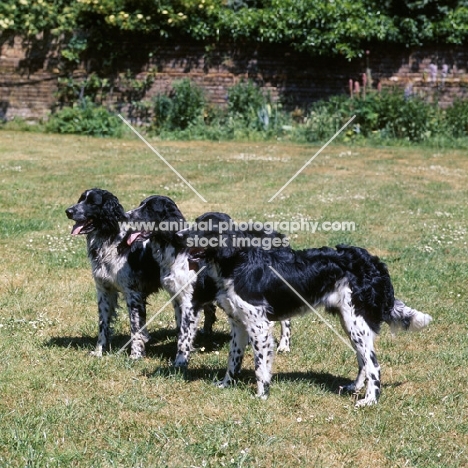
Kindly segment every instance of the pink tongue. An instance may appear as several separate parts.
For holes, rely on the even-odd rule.
[[[83,224],[75,224],[77,225],[73,226],[71,233],[71,235],[76,235],[80,234],[80,233],[84,226]]]
[[[130,234],[127,240],[127,244],[130,245],[139,237],[141,233],[139,232],[135,232]]]

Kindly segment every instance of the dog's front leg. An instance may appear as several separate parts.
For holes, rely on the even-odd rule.
[[[203,307],[204,315],[204,320],[203,333],[207,334],[207,335],[212,333],[213,329],[213,325],[216,321],[216,307],[212,302],[211,304],[207,304]]]
[[[240,372],[245,351],[249,338],[247,330],[244,324],[230,317],[229,320],[231,327],[231,338],[228,362],[228,366],[226,374],[223,380],[217,383],[218,387],[222,388],[226,388],[235,383],[236,380]]]
[[[367,382],[366,392],[363,399],[357,401],[356,407],[367,406],[377,404],[379,398],[381,393],[380,368],[374,348],[374,339],[375,335],[373,331],[370,329],[363,334],[362,341],[363,345],[356,346],[357,352],[362,357],[358,358],[364,363],[365,378],[366,376]]]
[[[257,322],[258,318],[257,318],[255,323],[249,324],[248,327],[250,342],[254,352],[255,370],[257,385],[257,396],[263,399],[267,399],[268,398],[270,386],[274,353],[274,341],[272,333],[272,323],[265,319]]]
[[[172,301],[172,303],[174,310],[174,316],[176,324],[176,331],[179,333],[181,329],[182,315],[182,313],[179,301],[177,298]]]
[[[137,293],[134,291],[128,291],[126,294],[127,306],[129,315],[131,335],[131,348],[130,359],[140,359],[146,355],[145,348],[145,344],[149,339],[148,331],[146,329],[146,298],[141,293]]]
[[[195,340],[200,313],[200,308],[195,308],[190,304],[183,304],[180,306],[181,314],[181,320],[180,329],[178,337],[177,350],[177,354],[174,363],[174,367],[187,367],[189,362],[190,354],[193,349],[193,344]]]
[[[104,350],[108,348],[110,340],[112,320],[115,314],[118,300],[118,294],[116,290],[100,288],[97,284],[97,296],[99,320],[99,328],[98,339],[95,350],[90,354],[98,357],[102,356]]]
[[[280,322],[281,328],[281,333],[280,342],[277,349],[277,352],[290,352],[290,348],[291,328],[291,321],[289,320],[285,320]]]
[[[358,374],[356,380],[352,383],[341,388],[341,390],[358,394],[365,384],[367,379],[367,386],[365,395],[363,399],[357,401],[356,407],[369,406],[377,404],[381,392],[380,371],[380,367],[377,360],[374,348],[374,344],[375,334],[363,317],[355,315],[354,308],[350,300],[344,301],[341,310],[341,324],[348,335],[353,346],[356,351],[358,364]]]

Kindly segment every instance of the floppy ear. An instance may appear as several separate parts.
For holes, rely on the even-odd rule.
[[[165,202],[159,214],[161,222],[167,223],[169,225],[174,222],[174,227],[177,226],[177,228],[165,230],[160,231],[158,237],[165,242],[170,243],[175,245],[180,243],[180,237],[176,235],[180,228],[180,223],[185,221],[185,219],[175,203],[171,201],[171,203]]]
[[[102,206],[102,212],[105,213],[105,218],[106,222],[110,228],[114,230],[118,230],[118,222],[127,219],[127,216],[123,208],[120,204],[118,200],[115,196],[107,196]]]
[[[84,200],[85,199],[90,203],[98,206],[103,204],[102,195],[102,190],[95,188],[85,192],[81,195],[80,200]]]
[[[178,208],[175,203],[170,203],[172,204],[165,204],[162,216],[163,220],[171,222],[172,221],[185,221],[185,219],[181,212]]]
[[[120,220],[126,217],[126,216],[125,212],[123,208],[120,204],[117,198],[113,196],[109,197],[108,197],[103,205],[103,210],[107,213],[108,213],[110,217],[117,219],[115,220]]]
[[[228,259],[234,256],[238,252],[244,249],[240,246],[245,245],[241,242],[239,242],[239,238],[245,237],[242,232],[229,230],[224,232],[221,234],[216,233],[212,233],[212,235],[206,237],[213,237],[217,240],[217,244],[213,247],[209,247],[207,250],[215,251],[218,259]]]

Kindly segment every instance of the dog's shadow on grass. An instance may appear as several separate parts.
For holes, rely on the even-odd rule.
[[[172,361],[175,357],[177,349],[177,333],[175,329],[167,328],[162,328],[150,332],[150,340],[146,346],[146,352],[147,358],[159,358],[163,360]],[[97,336],[81,335],[83,336],[67,336],[53,337],[45,342],[45,347],[55,347],[80,350],[94,351],[97,341]],[[203,347],[208,353],[217,350],[230,340],[230,335],[226,333],[213,331],[215,332],[208,334],[198,332],[195,342],[195,347],[199,348]],[[111,353],[114,353],[126,346],[125,352],[129,354],[130,345],[129,343],[130,335],[117,333],[112,335],[111,342]]]
[[[175,358],[177,351],[177,334],[175,330],[165,329],[161,329],[151,333],[151,339],[146,348],[146,354],[147,358],[155,358],[165,359],[171,361]],[[200,330],[196,336],[194,344],[195,348],[203,348],[208,353],[214,352],[222,347],[228,342],[230,341],[230,334],[228,333],[214,331],[208,334]]]
[[[176,369],[170,364],[176,355],[177,343],[177,331],[169,328],[163,328],[150,332],[151,338],[146,347],[148,359],[157,359],[167,362],[167,365],[158,365],[151,370],[147,369],[141,374],[148,378],[163,377],[171,377],[176,374],[181,375],[187,382],[202,380],[209,382],[215,382],[222,379],[226,371],[226,367],[213,367],[201,366],[185,369]],[[275,383],[288,382],[308,382],[320,387],[331,393],[338,393],[341,387],[352,383],[351,379],[325,372],[300,371],[274,373],[272,381],[273,387]],[[90,351],[94,350],[98,337],[88,336],[62,336],[50,338],[45,344],[47,346]],[[204,353],[208,354],[217,350],[230,341],[230,334],[216,331],[210,334],[198,333],[195,342],[196,348],[204,348]],[[128,343],[130,335],[122,334],[114,334],[112,338],[112,348],[114,353]],[[255,374],[253,370],[244,368],[238,380],[244,385],[255,385]],[[395,388],[403,384],[402,382],[392,382],[390,383],[381,383],[383,388]],[[126,352],[129,353],[128,346]]]
[[[295,371],[291,372],[281,372],[273,374],[272,383],[273,388],[277,384],[284,382],[306,382],[314,386],[319,387],[327,392],[335,394],[340,393],[340,388],[353,382],[351,379],[325,372],[301,371]],[[226,371],[226,367],[217,367],[219,368],[199,366],[198,368],[177,369],[171,366],[159,366],[151,371],[147,370],[143,372],[144,376],[148,378],[163,377],[172,377],[175,375],[180,375],[188,382],[201,381],[216,383],[223,379]],[[239,377],[238,381],[243,385],[255,386],[256,380],[254,371],[251,369],[243,369]],[[403,384],[402,382],[382,383],[382,388],[395,388]],[[349,395],[345,391],[342,395]]]
[[[351,380],[325,372],[301,371],[295,371],[291,372],[282,372],[274,373],[272,379],[272,386],[285,382],[307,382],[320,387],[326,391],[332,393],[337,393],[340,387],[352,382]],[[205,380],[214,382],[223,378],[227,368],[221,368],[217,369],[201,367],[197,369],[188,369],[184,371],[184,376],[187,381]],[[242,369],[241,373],[238,380],[244,385],[251,385],[255,386],[256,381],[255,374],[253,369]]]
[[[305,372],[285,372],[279,373],[274,376],[274,381],[280,382],[287,381],[306,381],[324,389],[332,393],[338,393],[342,387],[353,383],[354,380],[341,376],[334,375],[326,372],[318,372],[309,371]],[[396,387],[401,385],[401,382],[397,382],[393,383],[381,383],[382,387]]]
[[[83,336],[66,336],[52,337],[45,342],[44,345],[51,348],[55,347],[62,348],[78,350],[87,350],[92,351],[95,347],[97,341],[97,337],[88,336],[87,334]]]

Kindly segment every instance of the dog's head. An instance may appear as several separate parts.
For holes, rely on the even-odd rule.
[[[103,232],[119,232],[119,221],[126,220],[126,214],[117,197],[110,192],[98,188],[94,188],[84,191],[76,204],[71,206],[65,211],[68,218],[76,222],[72,230],[71,235],[88,234],[96,230]]]
[[[230,238],[229,234],[227,233],[232,225],[232,218],[225,213],[219,212],[207,212],[198,217],[192,225],[176,233],[176,236],[181,244],[189,248],[190,256],[193,262],[205,257],[205,251],[219,247],[219,242],[221,235],[225,234],[226,240],[221,242],[223,244]]]
[[[219,212],[207,212],[198,217],[190,226],[177,232],[177,237],[183,242],[188,242],[190,245],[190,239],[199,238],[203,237],[209,239],[217,236],[223,233],[228,233],[232,227],[233,219],[225,213]]]
[[[260,223],[236,223],[228,214],[217,212],[208,212],[197,218],[195,222],[191,227],[178,232],[177,234],[184,244],[192,252],[196,252],[198,256],[208,255],[220,258],[233,256],[237,252],[260,248],[261,249],[268,250],[289,245],[287,238],[282,234],[275,231],[265,230]]]
[[[153,195],[142,201],[138,207],[126,213],[133,226],[131,234],[128,239],[128,243],[131,244],[138,239],[143,239],[152,238],[160,243],[171,243],[179,244],[180,242],[176,234],[185,223],[185,219],[174,201],[167,196]]]

